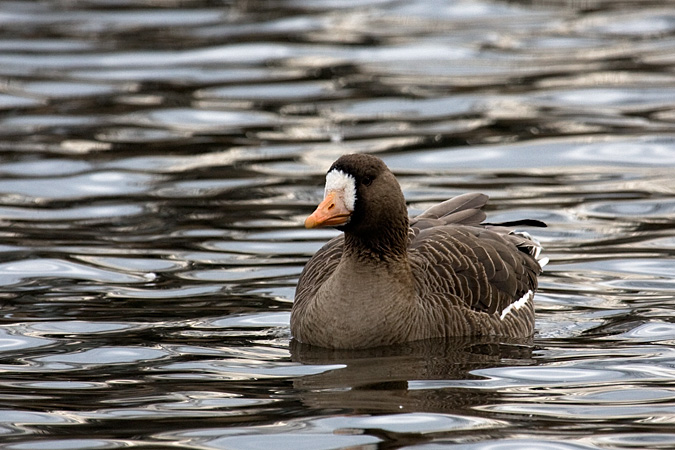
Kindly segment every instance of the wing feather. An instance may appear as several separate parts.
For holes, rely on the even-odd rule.
[[[460,298],[464,306],[478,312],[499,313],[530,291],[535,291],[537,286],[536,275],[542,271],[536,259],[541,246],[526,235],[518,234],[503,226],[488,226],[479,224],[486,216],[477,209],[485,205],[486,197],[479,194],[467,194],[432,207],[411,221],[411,239],[409,253],[414,276],[421,296],[440,293]]]

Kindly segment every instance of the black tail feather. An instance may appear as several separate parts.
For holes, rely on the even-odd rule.
[[[482,225],[487,226],[510,227],[520,226],[541,227],[548,227],[545,223],[539,220],[533,219],[522,219],[520,220],[510,221],[498,223],[482,223]]]

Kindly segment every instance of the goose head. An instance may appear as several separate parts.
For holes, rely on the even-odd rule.
[[[404,227],[407,233],[407,211],[404,196],[395,177],[382,160],[371,155],[359,154],[350,154],[341,157],[333,163],[327,173],[323,200],[312,214],[305,221],[305,228],[332,226],[346,233],[364,236],[380,233],[393,227]]]

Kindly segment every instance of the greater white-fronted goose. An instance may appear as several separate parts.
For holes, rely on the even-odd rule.
[[[540,256],[541,246],[525,233],[516,233],[506,227],[517,225],[546,226],[535,219],[498,224],[484,224],[486,216],[481,210],[489,198],[482,194],[465,194],[435,205],[410,221],[402,191],[394,175],[380,159],[371,155],[353,154],[341,156],[327,172],[324,200],[305,221],[306,228],[329,226],[337,227],[343,234],[329,241],[308,262],[299,279],[290,321],[292,336],[301,342],[328,348],[366,348],[431,338],[458,336],[485,336],[526,337],[532,335],[534,326],[533,297],[537,287],[537,277],[545,263]]]

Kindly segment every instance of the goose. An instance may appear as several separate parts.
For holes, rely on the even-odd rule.
[[[323,201],[305,221],[305,228],[334,227],[343,232],[325,244],[306,264],[299,278],[290,319],[291,335],[299,342],[321,347],[339,349],[361,349],[398,344],[425,339],[476,336],[513,338],[530,337],[534,331],[534,294],[537,288],[537,277],[548,259],[541,256],[541,245],[525,232],[511,231],[512,226],[547,226],[540,221],[527,219],[498,224],[482,223],[487,217],[481,209],[489,199],[485,194],[471,193],[458,196],[431,207],[413,219],[409,219],[406,202],[398,181],[382,160],[370,154],[348,154],[337,159],[327,172]]]

